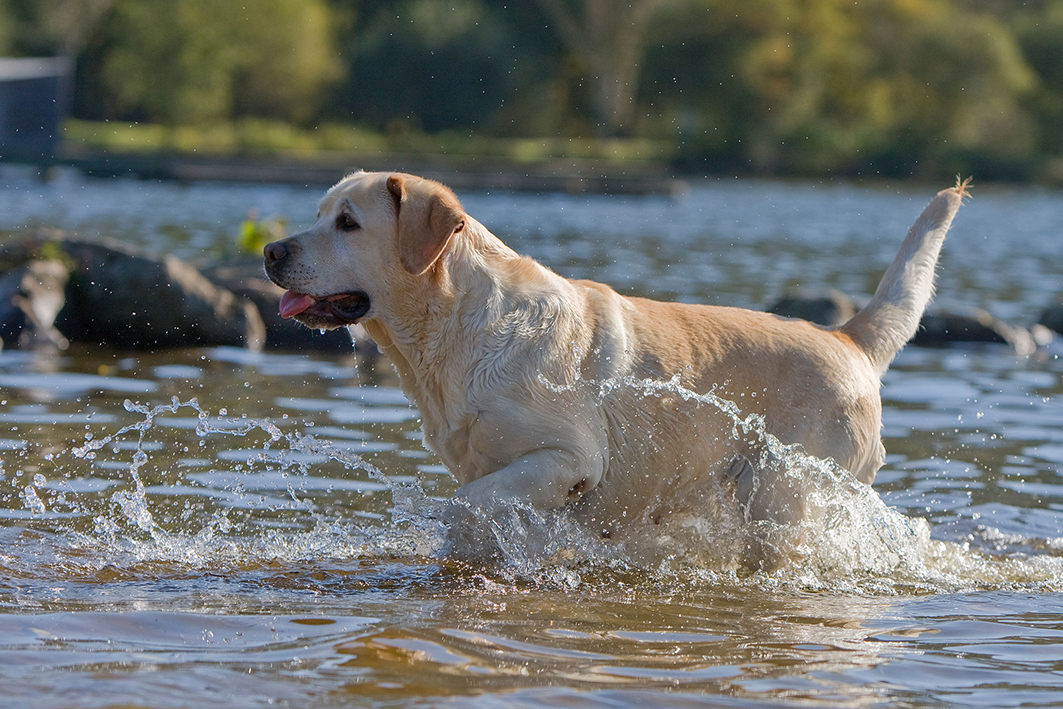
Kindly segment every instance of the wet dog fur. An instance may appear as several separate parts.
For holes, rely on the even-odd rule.
[[[882,464],[880,378],[899,349],[912,337],[932,292],[934,270],[941,244],[965,193],[966,182],[940,192],[920,214],[869,304],[845,324],[832,328],[744,309],[672,303],[622,296],[604,284],[563,278],[530,258],[518,255],[466,212],[454,193],[439,183],[404,174],[356,172],[327,191],[310,229],[265,247],[268,278],[287,290],[280,310],[315,329],[361,324],[396,368],[402,389],[421,411],[424,441],[459,482],[455,508],[473,513],[452,515],[451,524],[480,524],[514,503],[545,511],[566,506],[589,530],[614,538],[679,511],[691,512],[724,494],[746,519],[791,524],[809,513],[806,492],[785,475],[762,465],[764,433],[819,458],[830,459],[868,485]],[[760,421],[761,432],[735,424]]]

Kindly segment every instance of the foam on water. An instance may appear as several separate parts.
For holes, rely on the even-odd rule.
[[[92,509],[93,531],[67,529],[64,533],[71,557],[65,563],[90,567],[174,564],[195,569],[244,568],[277,562],[408,557],[437,560],[466,556],[448,537],[441,520],[447,501],[432,497],[418,482],[400,482],[343,445],[299,432],[285,432],[270,419],[212,416],[194,400],[150,407],[126,400],[125,409],[143,418],[100,438],[91,437],[63,452],[77,461],[92,461],[103,448],[131,447],[134,455],[126,470],[133,487],[112,492],[103,508]],[[678,516],[620,543],[590,534],[563,511],[545,514],[515,505],[504,519],[481,520],[498,548],[488,573],[502,580],[571,587],[614,572],[640,571],[653,583],[687,579],[870,593],[915,593],[1009,587],[1063,589],[1063,561],[1057,541],[1020,539],[998,544],[1001,553],[990,555],[965,544],[934,539],[927,521],[909,518],[888,507],[875,491],[829,461],[815,459],[769,435],[760,416],[742,416],[738,406],[713,394],[688,391],[675,379],[668,381],[621,379],[594,383],[601,397],[624,388],[646,397],[668,395],[718,409],[731,417],[734,437],[755,437],[762,445],[756,467],[780,475],[806,498],[810,513],[794,524],[783,525],[749,520],[734,506],[722,505],[703,514]],[[187,519],[177,526],[160,524],[140,472],[158,450],[144,436],[167,418],[185,415],[194,411],[196,436],[253,439],[256,452],[239,474],[249,475],[259,469],[287,471],[286,500],[270,503],[301,515],[304,529],[233,522],[225,508],[199,520]],[[308,478],[317,460],[335,461],[351,473],[383,486],[391,495],[390,519],[357,524],[326,516],[301,495],[299,480]],[[49,515],[44,476],[39,475],[20,491],[24,506],[31,516]],[[767,551],[772,562],[753,569],[746,564],[750,544]],[[62,492],[62,502],[86,512],[93,503],[77,504],[77,492]],[[238,498],[246,493],[234,482],[229,493]]]

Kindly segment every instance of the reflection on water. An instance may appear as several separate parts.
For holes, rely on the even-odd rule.
[[[872,493],[851,490],[845,476],[810,461],[790,460],[794,472],[815,483],[829,516],[789,550],[796,562],[756,574],[716,563],[732,532],[690,518],[655,540],[655,556],[587,540],[555,518],[502,530],[510,541],[535,531],[554,534],[545,553],[531,556],[515,540],[504,563],[482,570],[448,558],[433,511],[455,488],[450,476],[420,445],[418,413],[404,398],[388,365],[345,357],[257,354],[228,348],[131,355],[77,345],[60,356],[0,352],[0,671],[5,703],[65,706],[136,705],[618,706],[943,705],[1058,706],[1063,606],[1063,389],[1059,348],[1022,359],[1000,348],[904,351],[882,385],[887,459]],[[465,206],[517,246],[564,274],[610,280],[629,291],[698,301],[762,306],[788,285],[834,285],[855,293],[868,291],[931,190],[891,191],[740,183],[696,188],[688,200],[468,195]],[[989,192],[963,209],[945,249],[940,297],[985,306],[1002,316],[1030,320],[1059,285],[1060,245],[1050,230],[1063,219],[1063,199],[1047,193]],[[217,188],[194,214],[180,207],[203,196],[205,187],[84,181],[71,175],[58,185],[22,183],[23,205],[0,189],[0,227],[53,216],[106,231],[122,225],[146,244],[163,244],[163,221],[188,219],[190,238],[172,244],[183,255],[222,249],[229,223],[254,205],[265,213],[313,209],[312,191],[289,188]],[[1009,220],[1033,233],[1021,252],[992,233]],[[149,216],[136,200],[169,205]],[[106,203],[81,207],[79,194]]]

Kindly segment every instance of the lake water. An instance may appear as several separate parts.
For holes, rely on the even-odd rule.
[[[504,562],[478,569],[447,558],[428,512],[455,488],[448,474],[420,444],[417,419],[387,363],[346,356],[252,353],[231,348],[127,353],[76,344],[61,354],[0,352],[0,706],[744,707],[883,706],[1053,707],[1063,705],[1063,351],[1057,342],[1027,358],[997,346],[904,350],[883,381],[886,463],[870,492],[810,460],[792,460],[793,474],[814,477],[832,513],[806,530],[792,564],[748,575],[705,552],[734,532],[694,519],[659,544],[672,552],[647,565],[627,549],[589,541],[555,518],[533,530],[512,528]],[[876,186],[712,180],[694,184],[685,199],[462,193],[466,209],[513,246],[568,276],[595,278],[628,293],[685,301],[763,308],[788,288],[833,286],[853,294],[869,294],[920,209],[940,186]],[[310,223],[320,190],[295,187],[163,184],[130,180],[90,180],[67,172],[46,183],[21,168],[0,167],[0,230],[48,226],[109,235],[199,262],[227,254],[248,208]],[[980,306],[1015,324],[1029,325],[1063,288],[1063,194],[977,186],[945,243],[935,304],[951,308]],[[529,530],[548,536],[547,551],[531,555],[519,542]]]

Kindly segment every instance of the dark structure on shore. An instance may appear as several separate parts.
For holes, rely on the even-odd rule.
[[[72,62],[66,58],[0,58],[0,159],[33,159],[46,158],[53,155],[59,138],[60,123],[67,110]]]

